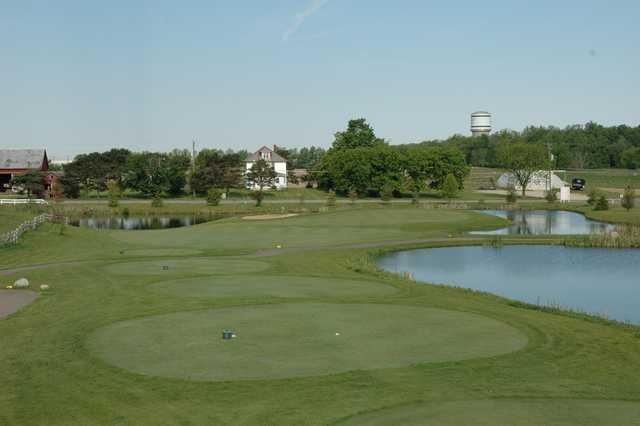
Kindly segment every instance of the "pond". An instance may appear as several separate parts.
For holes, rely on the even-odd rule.
[[[190,226],[206,222],[211,220],[205,217],[192,215],[183,215],[181,216],[124,216],[96,217],[73,219],[69,221],[69,225],[76,226],[87,227],[95,229],[107,230],[152,230],[183,227]]]
[[[512,225],[502,229],[487,231],[476,231],[471,233],[477,235],[582,235],[594,233],[602,233],[614,230],[615,226],[601,222],[595,221],[587,218],[582,214],[574,212],[555,210],[534,210],[530,211],[524,210],[474,210],[477,212],[507,219],[511,221]]]
[[[394,253],[379,259],[378,265],[388,271],[398,273],[410,272],[417,281],[450,285],[488,292],[512,299],[534,304],[559,307],[605,316],[612,319],[640,324],[640,281],[638,277],[640,261],[640,250],[634,249],[621,250],[573,248],[558,246],[507,246],[500,248],[475,246],[422,249]]]

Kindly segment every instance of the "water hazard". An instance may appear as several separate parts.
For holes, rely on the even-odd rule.
[[[566,211],[552,210],[535,210],[531,211],[521,210],[476,210],[477,212],[503,218],[510,220],[512,224],[506,228],[489,231],[477,231],[471,233],[477,235],[583,235],[595,233],[602,233],[612,231],[615,226],[608,224],[592,220],[579,213]]]
[[[410,272],[419,281],[463,287],[493,293],[501,296],[534,304],[562,307],[600,315],[608,318],[640,324],[640,281],[638,277],[640,270],[640,250],[634,249],[621,250],[573,248],[558,246],[507,246],[500,248],[473,246],[413,250],[394,253],[381,258],[377,264],[386,270],[398,273]]]

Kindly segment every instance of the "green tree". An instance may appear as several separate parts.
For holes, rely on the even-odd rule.
[[[535,173],[546,168],[548,164],[547,153],[544,147],[540,145],[533,145],[522,142],[511,144],[502,147],[499,152],[498,157],[501,166],[510,171],[515,178],[517,183],[521,186],[522,196],[526,197],[526,189]]]
[[[109,199],[108,203],[109,207],[118,207],[122,192],[119,184],[116,180],[112,180],[107,183],[108,199]]]
[[[339,150],[361,148],[370,148],[375,146],[384,142],[382,139],[377,138],[373,129],[366,121],[364,118],[350,120],[346,130],[335,134],[335,139],[332,146],[332,149]]]
[[[207,192],[207,204],[211,206],[218,206],[220,202],[222,199],[223,193],[224,192],[219,189],[215,188],[210,188]]]
[[[447,199],[454,198],[457,194],[459,188],[459,184],[454,175],[451,173],[447,175],[441,190],[442,197]]]
[[[29,171],[14,176],[11,182],[13,186],[22,187],[27,192],[27,196],[30,197],[33,195],[41,195],[44,191],[44,177],[42,173],[38,171]]]
[[[336,203],[336,195],[334,191],[332,190],[331,189],[328,193],[327,199],[326,203],[328,207],[335,207]]]
[[[391,185],[386,184],[381,188],[380,192],[380,196],[381,200],[385,203],[387,203],[392,200],[394,189]]]
[[[191,178],[190,184],[192,189],[200,194],[204,194],[210,187],[224,188],[227,195],[231,188],[242,186],[243,168],[243,155],[239,153],[228,152],[226,153],[216,150],[205,149],[200,152],[196,158],[195,163],[195,171]]]
[[[247,175],[247,181],[254,191],[253,197],[256,201],[256,206],[260,206],[264,197],[264,188],[270,188],[275,189],[275,181],[277,174],[271,164],[261,158],[253,164]]]
[[[609,208],[609,203],[605,196],[601,195],[596,201],[594,206],[594,210],[598,211],[602,211],[610,209]]]
[[[622,207],[626,209],[628,211],[634,208],[635,206],[635,192],[633,188],[629,185],[627,185],[624,191],[623,196],[621,202]]]

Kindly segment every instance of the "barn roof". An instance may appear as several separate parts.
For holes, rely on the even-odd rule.
[[[0,149],[0,169],[41,169],[46,157],[46,151],[43,149]]]
[[[260,155],[258,155],[262,152],[270,152],[271,154],[271,162],[284,162],[288,161],[271,149],[265,146],[264,146],[254,153],[248,156],[247,160],[245,161],[249,162],[253,162],[256,161],[260,159]]]

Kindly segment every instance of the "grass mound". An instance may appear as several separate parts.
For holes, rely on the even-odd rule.
[[[501,322],[477,315],[445,310],[407,306],[360,304],[299,304],[267,305],[188,312],[154,316],[115,323],[99,330],[89,337],[88,347],[98,356],[107,362],[130,371],[147,375],[202,381],[269,379],[323,375],[361,369],[374,369],[400,367],[418,363],[454,361],[505,354],[522,348],[528,340],[521,332]],[[238,333],[238,338],[229,341],[220,339],[222,329],[230,329]]]
[[[268,264],[262,262],[254,261],[231,259],[205,258],[190,258],[186,259],[173,259],[115,263],[105,266],[105,270],[109,273],[124,275],[151,275],[182,276],[190,274],[229,274],[258,272],[268,268]]]
[[[640,417],[640,403],[610,400],[606,401],[592,400],[561,400],[495,400],[443,402],[406,405],[373,412],[353,417],[339,424],[347,426],[365,425],[370,426],[395,424],[408,426],[417,425],[472,425],[483,426],[504,425],[523,426],[546,425],[563,425],[598,426],[606,424],[627,425],[637,424]]]
[[[210,277],[168,281],[153,284],[148,287],[152,291],[182,297],[249,297],[253,298],[268,297],[306,298],[317,297],[330,298],[360,296],[380,296],[396,293],[395,287],[375,282],[354,280],[292,276],[275,276],[237,275],[235,276]]]

